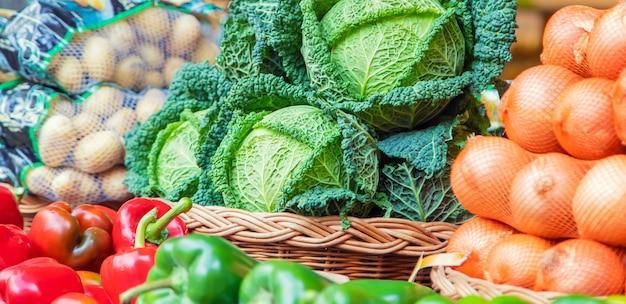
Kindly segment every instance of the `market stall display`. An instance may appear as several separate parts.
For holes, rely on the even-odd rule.
[[[618,40],[602,45],[603,39],[623,29],[616,21],[626,6],[621,3],[607,9],[574,4],[556,12],[546,24],[540,65],[527,69],[513,79],[499,79],[515,39],[517,2],[493,0],[408,1],[316,0],[234,0],[229,2],[218,45],[199,45],[195,22],[221,9],[197,1],[131,5],[113,21],[70,36],[86,36],[77,54],[89,76],[114,67],[111,78],[98,80],[96,86],[74,91],[21,80],[10,84],[43,89],[32,95],[28,89],[4,102],[11,115],[2,116],[0,167],[11,207],[19,208],[23,229],[0,217],[0,224],[15,239],[27,240],[0,269],[0,299],[12,303],[39,293],[51,303],[78,300],[102,303],[411,303],[610,303],[626,296],[626,229],[620,216],[624,204],[626,175],[622,106],[626,65],[617,55],[610,65],[600,57],[623,53]],[[137,84],[146,75],[132,74],[135,63],[125,63],[118,49],[113,57],[99,53],[126,45],[102,40],[135,38],[129,50],[137,52],[137,40],[167,41],[161,50],[164,56],[182,56],[178,49],[211,55],[198,63],[186,57],[163,86],[143,87]],[[51,289],[35,277],[23,278],[34,288],[26,290],[8,276],[36,267],[62,268],[72,290]],[[64,8],[86,20],[106,11],[101,4],[50,0],[38,7]],[[115,25],[132,30],[105,37],[99,30],[113,30]],[[154,51],[136,56],[146,66],[157,57]],[[175,19],[156,18],[174,6]],[[184,29],[183,34],[164,35],[165,30]],[[109,57],[116,62],[91,64]],[[53,59],[45,67],[60,68]]]

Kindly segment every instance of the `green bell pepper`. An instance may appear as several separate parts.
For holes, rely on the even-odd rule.
[[[155,255],[155,264],[148,273],[146,283],[133,288],[121,295],[122,300],[130,299],[139,294],[136,304],[159,303],[221,303],[225,304],[238,302],[239,289],[243,279],[258,262],[234,245],[221,237],[198,234],[190,234],[186,236],[168,239],[159,246]]]
[[[445,296],[438,294],[431,294],[433,295],[428,295],[420,299],[413,304],[453,304],[456,303],[449,298]],[[474,303],[470,302],[472,304],[476,304]],[[481,303],[483,302],[479,302],[477,303]]]
[[[309,295],[322,290],[328,286],[335,283],[317,273],[310,268],[301,264],[284,260],[269,260],[264,262],[257,264],[244,279],[241,285],[239,293],[239,304],[261,303],[290,304],[299,303]]]
[[[360,303],[365,304],[391,303],[400,304],[412,304],[426,296],[436,294],[433,290],[425,286],[406,281],[392,280],[358,279],[341,284],[329,286],[319,293],[313,304],[325,304],[329,303],[338,304]]]
[[[580,294],[568,294],[570,295],[561,296],[555,299],[552,303],[557,304],[596,304],[609,303],[605,301],[604,300],[593,297]]]

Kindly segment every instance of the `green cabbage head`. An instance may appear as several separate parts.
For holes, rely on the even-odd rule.
[[[321,34],[330,48],[330,58],[342,83],[346,85],[352,96],[367,98],[376,94],[388,92],[397,87],[410,85],[422,80],[435,80],[459,75],[462,71],[465,54],[465,44],[463,36],[452,11],[448,11],[436,0],[421,0],[417,1],[397,0],[386,1],[374,0],[342,0],[333,6],[323,16],[320,23]]]
[[[341,110],[354,114],[380,132],[391,133],[415,129],[440,114],[453,99],[467,92],[478,93],[495,77],[502,71],[503,63],[511,59],[509,48],[514,39],[516,1],[487,0],[302,0],[300,4],[303,15],[302,36],[302,53],[311,85]]]
[[[301,214],[324,215],[344,213],[365,215],[370,210],[369,203],[374,196],[378,183],[378,153],[374,140],[347,115],[331,116],[318,107],[307,105],[295,105],[272,111],[261,111],[238,115],[231,123],[228,133],[212,158],[213,167],[210,174],[217,190],[223,193],[226,206],[257,212],[295,211]]]

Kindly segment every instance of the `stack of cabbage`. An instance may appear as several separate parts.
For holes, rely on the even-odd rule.
[[[509,48],[514,39],[516,2],[496,0],[287,0],[234,0],[230,6],[230,16],[224,27],[224,35],[215,67],[205,64],[186,64],[174,77],[166,105],[129,135],[125,163],[129,170],[124,182],[134,195],[163,197],[172,200],[188,195],[198,204],[224,206],[262,212],[289,211],[305,215],[395,216],[421,221],[446,221],[458,223],[472,216],[458,204],[450,189],[449,177],[450,165],[470,134],[485,134],[490,124],[477,95],[499,76],[505,62],[511,59]]]

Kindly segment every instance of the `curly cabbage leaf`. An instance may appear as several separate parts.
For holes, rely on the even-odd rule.
[[[202,170],[198,165],[196,159],[196,155],[201,134],[201,129],[202,120],[206,118],[210,118],[209,109],[200,111],[193,113],[189,109],[185,109],[181,114],[181,120],[168,124],[166,128],[158,132],[157,138],[151,149],[148,159],[148,174],[150,182],[150,187],[160,196],[166,199],[178,198],[193,195],[197,189],[198,180]],[[215,112],[214,106],[211,111]]]
[[[408,162],[393,164],[385,164],[381,172],[382,173],[384,191],[388,194],[388,199],[392,207],[390,211],[391,216],[409,219],[416,221],[427,222],[448,222],[456,224],[460,224],[473,216],[458,201],[452,192],[449,180],[449,167],[432,177],[426,177],[426,173],[417,169],[413,165]]]
[[[225,76],[213,66],[205,62],[200,64],[186,64],[178,70],[174,79],[171,83],[167,101],[159,111],[151,116],[144,122],[138,125],[130,132],[125,135],[126,147],[125,166],[129,169],[123,182],[128,188],[130,192],[137,196],[154,197],[162,194],[155,192],[155,185],[160,183],[151,179],[154,175],[148,173],[150,167],[149,158],[160,132],[167,128],[169,124],[179,122],[183,111],[187,110],[195,112],[213,108],[220,109],[223,97],[227,96],[232,84]],[[188,193],[192,188],[177,182],[184,187],[163,195],[172,200],[178,200],[177,193]],[[198,158],[198,163],[203,169],[203,158]],[[205,132],[209,127],[202,126],[200,131]],[[208,125],[213,120],[206,120]]]
[[[302,84],[307,81],[307,76],[303,58],[300,53],[302,14],[299,5],[299,0],[232,0],[229,5],[229,17],[224,25],[224,34],[220,47],[221,52],[216,59],[216,63],[228,76],[231,81],[263,73],[284,77],[288,82]]]
[[[380,1],[341,0],[337,1],[319,0],[301,0],[303,23],[302,29],[303,43],[302,51],[311,85],[340,109],[354,114],[380,132],[391,133],[412,130],[425,124],[444,110],[454,98],[464,93],[467,88],[476,94],[483,90],[503,70],[503,64],[511,59],[509,48],[514,39],[516,1],[493,0],[453,0],[447,1],[425,0],[406,1],[402,0]]]
[[[221,143],[212,159],[213,165],[211,176],[218,190],[224,193],[224,199],[227,206],[258,212],[272,212],[289,210],[299,213],[331,215],[339,213],[346,214],[356,210],[366,215],[369,209],[364,207],[372,197],[376,190],[378,181],[378,160],[367,159],[371,164],[361,168],[367,168],[373,172],[364,172],[371,180],[368,186],[362,181],[356,184],[350,172],[363,171],[350,167],[358,162],[356,157],[350,157],[352,163],[347,163],[343,147],[362,148],[366,151],[365,155],[376,149],[372,140],[349,144],[343,134],[354,134],[353,138],[361,138],[358,131],[343,132],[341,127],[349,124],[339,124],[336,118],[319,108],[309,105],[296,105],[272,111],[241,113],[232,121],[229,132]]]
[[[454,159],[465,145],[467,138],[473,134],[488,135],[489,120],[484,114],[485,109],[478,98],[471,93],[467,92],[461,96],[436,119],[430,122],[430,126],[422,129],[394,134],[380,141],[378,145],[385,159],[381,172],[381,182],[379,190],[387,196],[388,204],[384,207],[388,215],[418,221],[443,221],[459,224],[473,216],[458,201],[452,192],[450,181],[450,170]]]
[[[451,190],[449,175],[452,159],[448,158],[448,149],[447,142],[453,141],[452,128],[458,124],[458,120],[452,120],[421,130],[399,133],[379,142],[379,149],[388,157],[399,161],[390,161],[383,166],[381,187],[383,192],[387,194],[390,205],[388,212],[395,217],[401,217],[422,222],[431,221],[444,221],[459,223],[471,216],[459,203]]]

